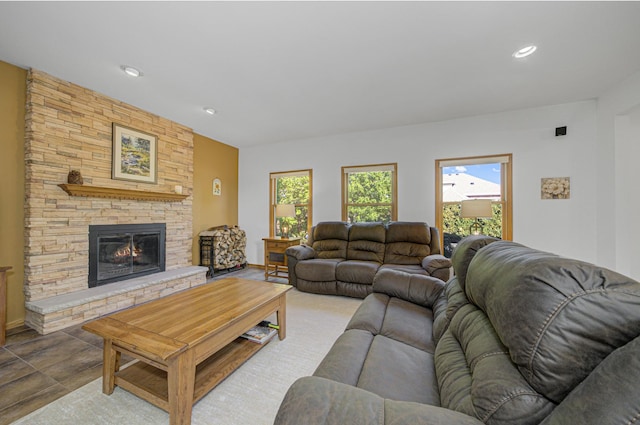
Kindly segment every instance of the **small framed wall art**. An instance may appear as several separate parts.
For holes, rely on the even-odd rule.
[[[556,177],[554,178],[541,178],[541,199],[570,199],[570,177]]]
[[[213,195],[220,196],[221,194],[221,180],[217,178],[213,180],[212,187],[212,191]]]
[[[113,123],[113,148],[112,179],[127,180],[146,183],[157,183],[157,137],[149,134]]]

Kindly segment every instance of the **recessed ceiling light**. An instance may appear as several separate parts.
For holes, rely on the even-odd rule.
[[[532,54],[537,50],[537,46],[533,45],[529,45],[529,46],[524,47],[514,52],[512,56],[518,59],[523,58]]]
[[[212,108],[208,107],[206,107],[202,109],[208,114],[212,115],[216,114],[216,110]]]
[[[140,77],[143,75],[141,71],[134,67],[124,65],[120,68],[128,75],[134,77]]]

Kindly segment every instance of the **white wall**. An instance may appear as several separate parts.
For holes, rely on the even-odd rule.
[[[640,236],[640,226],[637,213],[640,208],[640,198],[637,183],[640,179],[640,171],[637,166],[640,155],[640,74],[639,72],[601,96],[598,102],[598,154],[609,167],[599,169],[598,240],[598,258],[601,264],[640,280],[640,263],[637,257],[638,250],[636,242]]]
[[[435,160],[454,157],[513,153],[514,240],[529,246],[596,263],[597,170],[599,164],[596,131],[596,101],[585,101],[576,103],[529,109],[441,122],[345,134],[315,139],[240,149],[239,180],[239,226],[247,231],[247,257],[250,264],[263,264],[263,244],[261,238],[268,236],[269,172],[313,168],[313,222],[340,219],[340,174],[341,166],[393,162],[398,162],[398,220],[435,222]],[[540,200],[540,178],[545,177],[571,177],[571,200]],[[554,137],[555,126],[568,126],[568,136]]]

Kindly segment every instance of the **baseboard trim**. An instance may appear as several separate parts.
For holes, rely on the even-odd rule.
[[[23,326],[25,325],[24,319],[18,319],[20,320],[15,320],[7,323],[6,328],[8,330],[16,328]]]

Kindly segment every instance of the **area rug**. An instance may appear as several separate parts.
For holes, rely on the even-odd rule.
[[[280,404],[289,386],[299,377],[311,375],[345,327],[361,300],[344,297],[310,294],[291,289],[287,296],[287,338],[281,341],[276,337],[218,386],[209,393],[193,407],[192,424],[197,425],[272,424]],[[118,387],[111,396],[102,394],[100,378],[20,419],[13,424],[43,425],[60,424],[81,424],[128,425],[169,424],[168,413]]]

